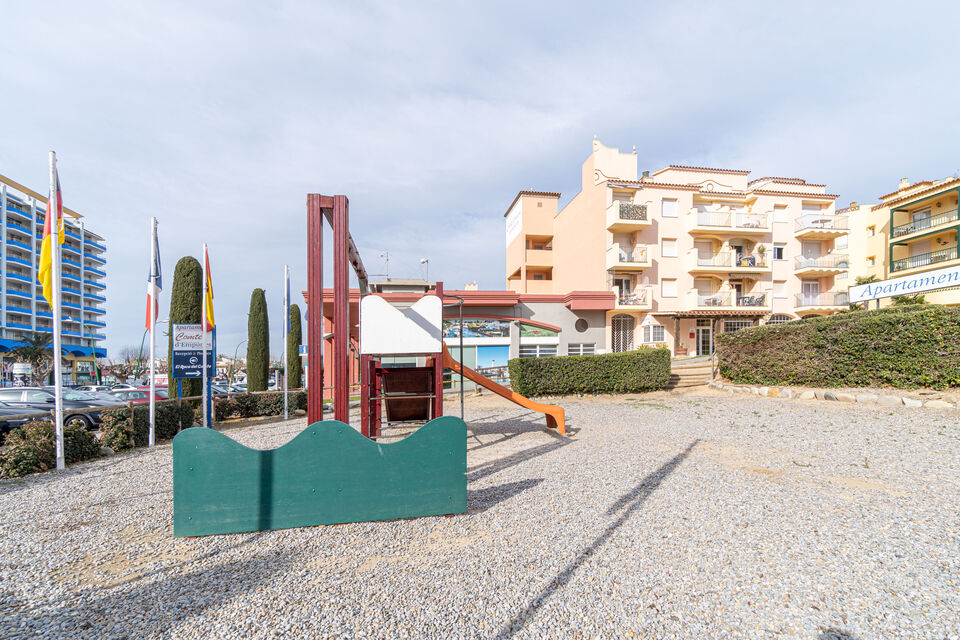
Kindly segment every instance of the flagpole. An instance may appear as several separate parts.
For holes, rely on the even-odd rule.
[[[202,335],[201,347],[202,355],[202,427],[209,427],[209,420],[207,402],[207,352],[206,348],[207,336],[207,289],[208,283],[207,262],[207,246],[205,242],[203,245],[203,272],[202,297],[201,323]]]
[[[288,377],[289,357],[287,345],[288,329],[290,312],[289,311],[289,268],[286,264],[284,267],[284,284],[283,305],[284,313],[283,318],[282,347],[283,369],[283,386],[284,408],[284,420],[289,419],[288,410]]]
[[[155,273],[157,262],[157,221],[155,217],[151,217],[150,222],[151,235],[150,239],[151,247],[151,256],[150,279],[151,290],[150,307],[148,311],[150,320],[149,327],[151,340],[150,347],[150,364],[149,373],[150,377],[149,390],[149,429],[148,446],[152,448],[155,444],[155,415],[156,405],[155,366],[155,330],[157,310],[159,303],[156,282],[159,274]]]
[[[56,154],[52,149],[49,153],[50,175],[50,197],[47,208],[47,217],[53,216],[50,222],[51,235],[50,239],[52,252],[51,256],[53,299],[52,303],[53,353],[55,383],[55,412],[56,470],[63,470],[65,466],[63,419],[62,362],[61,331],[61,254],[59,240],[60,221],[58,216],[60,195],[57,190],[56,170]]]

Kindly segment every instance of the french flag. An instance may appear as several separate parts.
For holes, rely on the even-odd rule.
[[[150,330],[158,317],[159,311],[159,294],[162,290],[161,265],[156,224],[155,218],[152,225],[152,262],[148,279],[147,287],[146,328]]]

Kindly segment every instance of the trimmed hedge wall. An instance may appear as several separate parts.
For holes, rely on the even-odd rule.
[[[274,393],[244,394],[218,399],[216,405],[216,417],[218,421],[233,417],[239,417],[274,416],[283,414],[283,392]],[[290,412],[300,409],[307,410],[307,393],[303,391],[290,391],[288,401],[288,407]]]
[[[130,409],[124,406],[101,411],[101,420],[102,444],[111,448],[117,452],[136,447],[147,446],[149,434],[149,406],[145,403],[134,408],[132,425]],[[156,403],[155,437],[157,441],[173,438],[180,430],[193,426],[194,422],[194,405],[200,401],[183,401],[179,407],[175,401]]]
[[[661,390],[667,386],[670,379],[670,351],[666,348],[641,348],[640,350],[620,353],[592,355],[513,359],[509,361],[511,389],[524,396],[619,393]]]
[[[890,386],[900,388],[932,387],[939,389],[960,385],[960,309],[933,305],[891,307],[878,310],[856,311],[780,324],[748,328],[716,336],[716,351],[720,374],[738,383],[830,387]]]

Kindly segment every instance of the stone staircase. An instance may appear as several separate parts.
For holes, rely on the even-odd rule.
[[[667,388],[668,389],[706,385],[713,380],[714,358],[709,356],[672,361],[670,381]]]

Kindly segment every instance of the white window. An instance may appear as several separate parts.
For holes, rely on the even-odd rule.
[[[665,218],[676,218],[678,214],[677,211],[677,199],[663,199],[661,205],[661,216]]]
[[[772,293],[774,298],[786,298],[786,281],[774,281]]]
[[[523,358],[540,357],[548,357],[557,355],[557,345],[553,344],[521,344],[519,348],[519,357]]]
[[[643,343],[661,343],[665,342],[665,330],[663,326],[659,325],[649,325],[643,327]]]
[[[786,260],[786,248],[785,244],[781,243],[775,243],[773,247],[773,260]]]
[[[835,249],[848,249],[848,236],[844,235],[836,238],[835,243]]]
[[[661,257],[677,257],[677,239],[662,238],[662,244]]]
[[[568,355],[589,355],[595,353],[595,343],[570,343],[568,346]]]
[[[665,298],[677,298],[677,279],[663,279],[661,282],[661,295]]]
[[[725,320],[724,323],[724,332],[727,333],[739,330],[740,329],[749,327],[753,325],[753,321],[749,320]]]
[[[781,324],[786,323],[792,321],[792,319],[789,315],[783,314],[773,314],[767,322],[767,324]]]
[[[773,222],[788,222],[787,211],[787,205],[775,205],[773,212]]]

